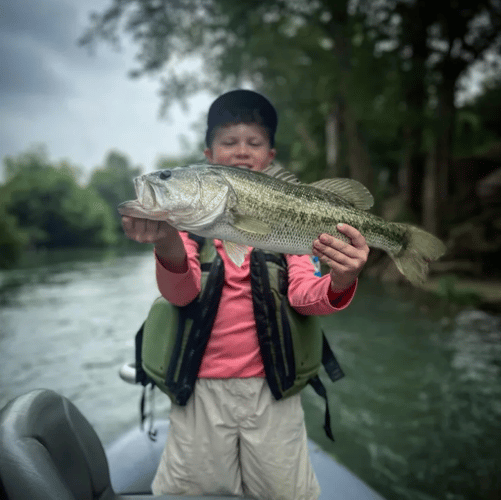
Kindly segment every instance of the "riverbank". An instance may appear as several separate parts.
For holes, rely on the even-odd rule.
[[[447,309],[452,314],[466,308],[476,308],[490,313],[501,314],[501,277],[484,277],[479,274],[475,276],[463,273],[445,272],[442,266],[430,265],[430,275],[425,282],[418,286],[411,285],[397,269],[394,263],[384,252],[377,250],[371,250],[368,263],[363,271],[363,275],[381,282],[395,294],[402,294],[413,297],[426,308],[430,310]]]
[[[441,299],[457,304],[459,306],[474,306],[479,309],[497,314],[501,314],[501,280],[467,278],[450,275],[440,276],[431,277],[420,287],[423,291]]]

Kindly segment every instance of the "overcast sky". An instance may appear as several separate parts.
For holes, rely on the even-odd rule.
[[[166,118],[159,119],[160,98],[158,94],[160,82],[147,78],[129,79],[126,72],[134,67],[134,49],[129,45],[119,54],[106,44],[100,44],[92,57],[86,48],[78,47],[76,42],[88,22],[89,11],[101,11],[110,3],[106,0],[3,0],[0,5],[0,158],[22,152],[34,145],[45,144],[52,160],[67,159],[88,171],[101,163],[109,149],[116,149],[128,155],[133,164],[141,164],[146,171],[154,168],[158,156],[174,156],[180,154],[182,146],[179,137],[184,134],[192,141],[196,138],[189,126],[205,114],[211,101],[211,96],[203,95],[192,100],[189,114],[184,113],[178,105],[174,105]]]

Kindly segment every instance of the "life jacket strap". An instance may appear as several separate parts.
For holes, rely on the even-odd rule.
[[[344,377],[345,375],[340,366],[332,350],[331,349],[324,332],[322,332],[323,336],[322,357],[322,364],[330,379],[334,382]]]
[[[135,377],[135,382],[145,386],[149,383],[154,381],[148,376],[143,368],[142,363],[142,348],[143,334],[145,323],[144,321],[135,336],[135,366],[136,370]]]
[[[278,400],[283,397],[283,393],[293,385],[296,369],[292,346],[287,346],[283,339],[278,322],[277,305],[271,290],[268,270],[266,264],[267,260],[276,259],[276,263],[281,266],[282,262],[278,257],[264,253],[260,250],[255,249],[251,251],[250,266],[250,276],[252,291],[253,309],[256,322],[256,328],[267,381],[274,398]],[[291,334],[287,330],[286,335]]]
[[[309,380],[309,383],[313,388],[317,394],[325,400],[326,409],[325,410],[324,429],[328,437],[333,441],[335,441],[334,436],[332,432],[329,405],[327,393],[325,386],[317,374]]]
[[[179,372],[182,376],[176,381],[175,374],[178,359],[174,356],[167,372],[165,384],[175,393],[178,405],[185,405],[192,393],[198,374],[201,361],[207,345],[218,308],[224,282],[224,264],[218,253],[211,265],[206,285],[200,297],[187,306],[180,308],[180,312],[185,312],[193,321],[185,348]],[[180,328],[184,329],[184,321],[180,320]],[[181,341],[183,335],[178,335],[177,340]],[[181,317],[187,317],[181,313]]]
[[[148,415],[146,412],[146,402],[148,386],[146,384],[143,388],[142,394],[140,402],[140,429],[143,430],[144,421],[146,420],[147,416],[149,416],[149,421],[148,436],[151,441],[156,441],[157,435],[157,429],[154,428],[154,418],[155,414],[154,401],[154,393],[155,385],[152,381],[149,391],[150,397],[149,395],[150,411]]]
[[[329,345],[324,332],[323,334],[322,359],[322,363],[326,372],[330,379],[334,382],[344,377],[345,375]],[[318,395],[325,400],[325,410],[324,429],[328,437],[333,441],[335,441],[331,426],[331,421],[328,396],[325,386],[318,375],[317,375],[309,380],[309,383]]]

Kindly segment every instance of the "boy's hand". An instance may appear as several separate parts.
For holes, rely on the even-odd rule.
[[[177,229],[171,226],[166,221],[157,221],[126,216],[122,216],[122,226],[127,237],[140,243],[147,243],[154,244],[156,254],[163,266],[173,272],[186,272],[188,267],[187,262],[187,257],[184,245]]]
[[[338,224],[337,229],[351,240],[351,244],[337,239],[333,236],[326,234],[322,234],[313,242],[313,255],[317,256],[321,262],[330,267],[331,287],[334,292],[342,292],[351,286],[359,275],[367,260],[369,252],[369,248],[363,235],[355,228],[346,224]]]
[[[177,231],[177,230],[165,222],[126,216],[122,216],[122,226],[127,237],[140,243],[148,243],[156,245],[156,244],[167,243]]]

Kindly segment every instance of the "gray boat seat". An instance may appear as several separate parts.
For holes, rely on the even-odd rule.
[[[103,447],[98,436],[90,424],[75,406],[66,398],[50,390],[34,390],[11,401],[0,412],[0,495],[10,500],[124,500],[133,498],[134,500],[153,499],[152,495],[127,496],[114,493],[111,485],[108,464]]]

